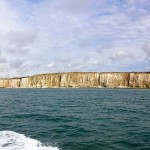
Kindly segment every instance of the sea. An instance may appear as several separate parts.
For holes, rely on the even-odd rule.
[[[39,89],[0,89],[0,150],[150,150],[150,89],[85,89],[74,89],[70,88],[56,89]]]

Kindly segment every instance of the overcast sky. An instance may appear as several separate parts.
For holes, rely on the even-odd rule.
[[[84,71],[90,71],[102,72],[109,71],[113,72],[124,71],[150,71],[150,0],[0,0],[0,77],[11,77],[31,75],[42,73],[61,72]]]

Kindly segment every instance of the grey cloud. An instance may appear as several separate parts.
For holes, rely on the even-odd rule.
[[[38,71],[41,67],[41,65],[39,64],[23,64],[21,68],[17,69],[17,74],[18,72],[19,76],[23,76],[28,75],[30,74],[28,73],[32,71],[32,75],[35,71],[35,74],[38,74],[40,72]]]
[[[87,55],[88,56],[81,56],[81,59],[80,57],[68,58],[58,58],[54,60],[52,60],[54,61],[50,63],[46,66],[49,68],[50,72],[62,72],[79,71],[91,71],[91,67],[94,70],[98,70],[99,67],[104,64],[103,61],[99,60],[95,60],[95,59]]]
[[[77,71],[81,70],[81,67],[82,69],[84,65],[85,67],[85,63],[81,62],[83,61],[78,59],[72,58],[65,57],[61,58],[57,58],[53,60],[54,61],[48,64],[48,68],[52,71],[56,72],[69,71]]]
[[[20,54],[24,54],[28,52],[29,51],[29,47],[34,43],[37,37],[36,33],[33,31],[29,32],[31,31],[16,31],[12,30],[10,31],[7,33],[6,33],[3,44],[3,51],[7,52],[11,54],[15,54],[13,53]]]
[[[10,77],[9,71],[8,68],[8,64],[3,63],[5,64],[0,64],[0,77],[3,78]]]
[[[7,63],[7,59],[1,56],[0,57],[0,63]]]
[[[0,55],[0,62],[9,63],[10,71],[12,75],[16,73],[20,74],[27,73],[31,74],[36,71],[39,72],[45,71],[46,72],[51,71],[55,72],[62,71],[86,71],[91,70],[96,71],[108,70],[106,71],[114,70],[122,64],[120,63],[127,62],[133,64],[133,60],[138,62],[145,58],[145,53],[149,59],[150,57],[149,44],[145,44],[141,52],[141,43],[143,43],[149,39],[149,12],[144,8],[148,7],[149,0],[132,0],[133,4],[127,4],[129,1],[116,1],[114,0],[110,2],[105,0],[43,0],[39,3],[19,0],[10,2],[6,2],[3,0],[3,3],[8,3],[10,7],[1,5],[2,11],[0,14],[1,21],[0,26],[0,45],[2,42],[2,55]],[[141,55],[141,60],[134,56]],[[44,64],[40,68],[40,64]],[[120,62],[120,61],[125,59],[125,61]],[[48,67],[45,65],[49,63]]]
[[[147,58],[150,58],[150,42],[146,42],[143,46],[142,49],[145,53]]]
[[[7,61],[6,57],[3,56],[1,50],[1,46],[0,48],[0,63],[7,63]]]
[[[71,62],[72,60],[72,58],[70,57],[62,57],[60,58],[55,58],[54,61],[57,62],[64,64],[64,63],[67,64]]]
[[[69,1],[71,0],[66,0],[64,4],[64,7],[65,9],[70,11],[71,12],[79,13],[80,11],[80,13],[83,12],[88,8],[89,4],[89,0],[75,0]]]
[[[69,14],[67,13],[75,15],[82,17],[86,15],[90,16],[94,16],[92,15],[96,14],[96,10],[98,9],[100,10],[104,10],[104,4],[106,7],[106,3],[105,0],[76,0],[52,0],[50,3],[49,0],[45,0],[44,2],[43,0],[43,5],[47,7],[45,8],[50,8],[50,10],[60,12],[63,14]]]
[[[92,39],[90,38],[81,38],[79,39],[80,41],[80,47],[83,48],[87,48],[91,46],[92,44]]]
[[[10,72],[12,69],[14,71],[14,75],[19,77],[20,76],[27,76],[29,72],[33,71],[31,72],[35,72],[34,71],[37,73],[39,73],[35,71],[36,70],[40,69],[41,65],[39,64],[28,64],[27,65],[26,60],[18,59],[14,60],[9,61],[8,65],[9,64],[8,70],[9,68]],[[11,75],[10,77],[12,77]]]
[[[114,52],[113,52],[109,58],[113,61],[116,61],[128,58],[132,59],[130,58],[134,58],[134,56],[130,53],[123,51],[116,51]]]
[[[11,45],[8,46],[4,48],[6,49],[4,49],[6,52],[10,52],[9,53],[14,55],[15,54],[23,54],[28,53],[29,49],[24,47],[18,47]]]
[[[8,62],[9,64],[9,66],[10,68],[20,70],[20,69],[23,70],[30,70],[31,68],[31,70],[36,68],[36,69],[41,66],[38,64],[29,64],[31,63],[27,64],[27,60],[16,58],[18,59],[13,60],[13,59]]]
[[[37,36],[35,32],[31,31],[14,31],[13,30],[9,31],[6,35],[6,39],[8,43],[8,44],[12,44],[18,46],[25,46],[33,43],[35,40]]]
[[[114,46],[113,44],[109,42],[109,43],[101,45],[96,48],[96,52],[101,55],[102,53],[102,52],[110,50],[115,47]]]
[[[14,60],[10,62],[9,63],[11,68],[15,69],[16,67],[17,69],[21,68],[24,63],[24,61],[19,59],[15,60]]]

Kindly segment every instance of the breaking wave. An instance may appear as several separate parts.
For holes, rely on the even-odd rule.
[[[11,131],[0,131],[0,150],[60,150],[56,147],[48,146],[44,146],[40,141],[33,139],[29,138],[31,137],[26,137],[25,135],[21,134]]]

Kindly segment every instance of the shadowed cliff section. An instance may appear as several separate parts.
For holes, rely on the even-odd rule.
[[[150,88],[150,72],[100,72],[68,72],[66,73],[57,73],[43,74],[26,77],[15,78],[1,79],[0,80],[0,88]]]

